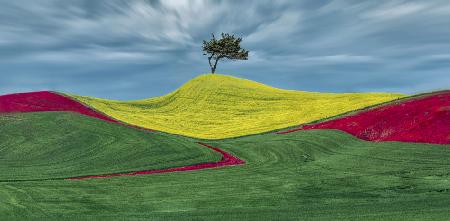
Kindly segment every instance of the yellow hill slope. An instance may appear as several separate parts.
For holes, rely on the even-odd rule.
[[[378,93],[351,93],[341,94],[295,91],[282,90],[255,82],[224,75],[214,74],[206,74],[193,79],[175,91],[165,96],[135,101],[116,101],[80,96],[71,96],[76,99],[112,117],[127,123],[151,129],[198,138],[216,139],[233,137],[264,132],[296,125],[336,115],[353,110],[403,97],[401,94]]]

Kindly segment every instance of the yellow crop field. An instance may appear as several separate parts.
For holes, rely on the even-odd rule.
[[[82,96],[68,95],[114,118],[127,123],[151,129],[198,138],[211,139],[227,138],[259,133],[301,124],[336,115],[353,110],[403,97],[403,94],[381,93],[326,93],[282,90],[252,81],[219,74],[205,74],[191,80],[175,91],[164,96],[134,101],[116,101]]]

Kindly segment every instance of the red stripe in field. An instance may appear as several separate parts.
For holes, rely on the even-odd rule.
[[[153,130],[127,124],[120,122],[90,108],[77,101],[53,92],[45,91],[40,92],[20,93],[0,96],[0,113],[34,112],[55,111],[65,111],[76,112],[84,115],[119,124],[136,129],[154,132]],[[102,175],[95,175],[71,178],[67,178],[70,180],[80,180],[98,178],[107,178],[119,176],[130,176],[150,174],[195,170],[243,164],[246,162],[220,149],[200,142],[199,144],[220,153],[222,155],[222,159],[218,162],[203,163],[199,164],[173,168],[157,170],[149,170],[133,172]]]
[[[118,121],[111,118],[103,114],[91,109],[77,101],[61,95],[52,92],[46,91],[40,91],[42,92],[19,93],[0,96],[0,113],[27,112],[61,111],[66,111],[75,112],[92,117],[111,122],[118,123]]]
[[[240,165],[246,162],[216,147],[211,146],[203,143],[199,143],[199,144],[211,149],[222,154],[222,159],[218,162],[203,163],[194,165],[164,169],[156,170],[148,170],[133,172],[123,173],[119,173],[100,175],[96,175],[84,176],[80,177],[68,178],[68,180],[83,180],[87,179],[106,178],[116,177],[123,176],[131,176],[142,175],[162,173],[175,172],[188,171],[220,167],[227,166]]]
[[[450,144],[450,91],[447,91],[410,99],[400,102],[378,107],[340,118],[330,120],[314,124],[301,126],[287,131],[278,132],[278,134],[285,134],[301,130],[320,129],[336,129],[344,131],[364,140],[373,141],[396,141],[443,144]]]

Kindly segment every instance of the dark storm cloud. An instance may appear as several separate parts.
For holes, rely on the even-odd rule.
[[[210,37],[210,33],[230,32],[244,37],[243,46],[251,51],[249,61],[225,62],[219,64],[218,72],[248,78],[282,88],[317,91],[342,92],[365,91],[389,91],[412,93],[449,88],[450,81],[450,3],[446,1],[224,1],[187,1],[175,0],[153,1],[126,1],[98,0],[56,1],[48,0],[34,1],[16,0],[1,2],[0,15],[0,94],[23,91],[42,90],[57,90],[72,93],[117,99],[138,99],[167,93],[198,74],[208,72],[209,67],[200,50],[202,40]]]

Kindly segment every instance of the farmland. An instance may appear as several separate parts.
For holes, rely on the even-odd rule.
[[[1,152],[0,165],[0,181],[40,180],[65,178],[97,174],[103,174],[128,171],[134,171],[154,169],[160,169],[218,161],[222,158],[220,154],[198,145],[184,138],[179,138],[163,134],[149,133],[73,113],[63,112],[45,112],[37,113],[0,115],[0,147]]]
[[[110,122],[119,123],[119,122],[109,117],[91,109],[73,100],[57,94],[47,91],[39,91],[41,92],[19,93],[0,96],[0,113],[11,113],[42,112],[46,112],[67,111],[74,112],[106,121]]]
[[[450,216],[448,211],[450,182],[448,182],[450,165],[450,149],[443,145],[418,144],[394,142],[377,143],[362,141],[342,132],[325,130],[312,130],[280,135],[272,134],[252,136],[210,143],[245,160],[246,164],[235,166],[176,173],[168,173],[143,176],[77,181],[65,180],[14,182],[0,182],[0,215],[5,218],[30,219],[79,220],[140,220],[144,219],[167,220],[280,220],[302,219],[321,220],[447,220]]]
[[[292,221],[450,221],[450,27],[450,1],[403,0],[379,1],[335,0],[310,1],[294,0],[95,0],[43,1],[4,0],[0,9],[0,221]]]
[[[405,96],[400,94],[378,93],[361,93],[339,94],[295,91],[281,90],[255,82],[224,75],[213,74],[206,74],[193,79],[174,92],[165,96],[135,101],[114,101],[73,95],[72,97],[120,121],[146,128],[203,139],[220,139],[260,133],[305,123],[372,105],[397,99]]]
[[[390,104],[364,110],[334,119],[302,126],[278,133],[285,133],[294,132],[298,130],[321,129],[338,129],[349,133],[361,139],[373,141],[394,141],[415,142],[445,144],[450,144],[450,91],[442,91],[429,94],[419,95],[404,99],[401,101]]]
[[[435,138],[448,138],[448,95],[446,91],[406,98],[402,95],[376,94],[329,94],[287,91],[272,88],[253,82],[231,78],[228,86],[225,76],[219,76],[219,81],[211,81],[212,76],[200,76],[168,96],[141,101],[118,102],[75,96],[69,96],[54,92],[36,92],[0,96],[0,220],[300,220],[450,220],[448,207],[450,200],[450,145],[444,142],[432,144]],[[308,106],[292,107],[292,112],[297,108],[299,120],[316,119],[314,123],[271,131],[280,126],[266,127],[261,134],[253,134],[257,130],[249,125],[230,129],[210,118],[206,121],[199,121],[195,118],[222,104],[223,111],[218,113],[233,119],[240,104],[235,96],[219,94],[240,89],[239,96],[248,96],[243,108],[258,108],[263,96],[269,100],[274,98],[274,108],[285,102],[281,97],[285,96],[293,102],[297,96],[310,100]],[[190,137],[165,132],[180,122],[169,123],[165,131],[158,131],[142,123],[137,125],[88,104],[94,103],[124,116],[148,116],[148,120],[154,111],[180,102],[180,95],[199,95],[199,103],[206,106],[202,109],[171,109],[176,113],[193,113],[182,123],[203,125],[212,130],[211,134],[228,130],[227,136],[238,136],[224,139],[200,139],[206,134]],[[384,141],[378,138],[366,142],[357,132],[353,135],[344,127],[357,123],[362,129],[392,127],[399,131],[392,137],[399,140],[417,135],[414,142]],[[240,112],[261,128],[267,124],[266,112],[270,108],[255,112]],[[208,92],[203,86],[215,82],[220,85],[217,93]],[[188,133],[186,127],[178,129],[181,135],[202,131],[199,126]],[[320,112],[319,105],[337,105],[328,112]],[[212,103],[208,96],[222,96],[222,102]],[[335,112],[341,114],[328,119],[318,118]],[[322,127],[317,125],[340,125],[342,128]],[[401,130],[410,124],[414,130]],[[434,136],[428,131],[434,128],[441,128],[433,131]],[[180,117],[173,113],[172,120]],[[432,140],[419,140],[425,136]],[[274,114],[272,123],[278,118]],[[85,99],[83,104],[76,101]],[[351,108],[344,106],[347,101]],[[245,82],[246,86],[235,82]]]

